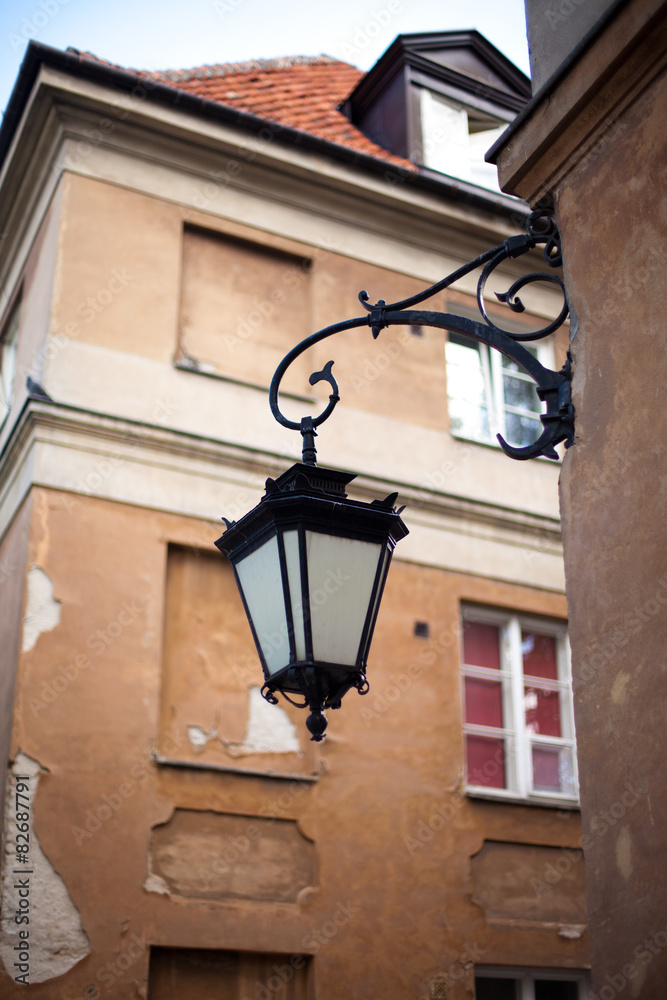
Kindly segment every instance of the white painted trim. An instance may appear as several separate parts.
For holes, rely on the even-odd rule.
[[[66,406],[30,401],[25,407],[11,437],[0,472],[0,538],[32,485],[65,492],[75,513],[78,496],[90,496],[211,522],[212,542],[221,518],[239,519],[262,497],[264,480],[285,470],[285,456],[182,431]],[[418,508],[415,489],[406,488],[402,495],[411,532],[396,550],[396,559],[478,576],[482,567],[485,577],[557,592],[564,591],[562,560],[556,521],[546,539],[544,522],[528,514],[523,521],[518,512],[434,492]],[[362,500],[391,493],[392,483],[365,473],[353,485]],[[523,550],[530,558],[515,558]],[[416,500],[410,509],[410,493]]]

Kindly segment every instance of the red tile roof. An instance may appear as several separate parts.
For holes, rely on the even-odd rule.
[[[203,66],[185,70],[133,71],[152,78],[161,83],[309,134],[355,151],[414,171],[418,170],[411,161],[395,155],[374,143],[352,124],[337,107],[351,92],[364,73],[354,66],[326,55],[285,57]],[[71,53],[109,65],[114,65],[90,53],[69,49]]]
[[[187,70],[152,71],[147,74],[165,84],[172,86],[347,147],[359,152],[412,169],[416,169],[410,161],[394,155],[371,141],[336,108],[350,93],[364,73],[352,65],[325,55],[309,57],[298,56],[205,66]]]

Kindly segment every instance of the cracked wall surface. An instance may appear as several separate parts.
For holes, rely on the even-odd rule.
[[[8,974],[14,979],[23,970],[16,968],[17,953],[28,942],[29,983],[40,983],[64,974],[91,952],[90,943],[81,923],[81,918],[64,882],[42,850],[32,825],[32,808],[36,798],[40,776],[46,770],[37,762],[20,751],[9,771],[5,814],[2,886],[2,922],[0,932],[0,956]],[[27,776],[30,819],[28,864],[22,866],[17,860],[18,827],[15,789],[17,776]],[[28,937],[21,937],[21,931],[28,932]]]
[[[260,753],[299,753],[301,749],[296,727],[282,707],[269,704],[262,696],[259,687],[251,687],[248,692],[248,717],[245,735],[241,743],[224,743],[215,726],[208,732],[196,725],[188,725],[188,738],[194,750],[204,750],[210,741],[218,739],[231,756],[241,756]]]

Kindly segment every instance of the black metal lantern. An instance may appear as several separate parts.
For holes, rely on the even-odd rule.
[[[321,741],[327,722],[321,710],[340,707],[342,696],[354,686],[363,694],[368,688],[365,673],[369,647],[394,546],[408,532],[393,504],[397,494],[368,503],[348,499],[344,489],[354,475],[297,463],[276,480],[267,479],[265,496],[253,510],[229,527],[215,544],[231,561],[264,671],[263,697],[275,704],[278,692],[294,704],[292,695],[301,695],[312,713],[306,722],[314,741]]]

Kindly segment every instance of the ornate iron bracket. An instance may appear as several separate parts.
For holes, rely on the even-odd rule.
[[[518,314],[525,308],[518,294],[522,288],[539,281],[557,285],[563,296],[563,308],[554,320],[538,330],[521,334],[505,330],[492,321],[486,310],[484,292],[489,278],[499,265],[510,258],[516,258],[542,244],[545,263],[554,269],[562,264],[559,233],[548,206],[539,205],[526,221],[526,234],[513,236],[479,256],[432,286],[409,298],[390,304],[381,299],[375,304],[368,304],[368,294],[363,290],[358,297],[367,315],[333,324],[304,339],[285,356],[274,373],[269,393],[271,412],[281,426],[300,431],[303,437],[303,464],[316,465],[315,431],[332,413],[340,399],[337,382],[332,373],[333,361],[329,361],[322,370],[310,375],[310,385],[327,380],[332,389],[326,408],[316,417],[303,417],[299,423],[289,419],[279,410],[278,399],[280,384],[287,369],[302,353],[317,343],[337,333],[359,327],[370,326],[375,339],[385,327],[401,325],[434,327],[460,333],[489,345],[513,360],[535,382],[538,396],[546,405],[546,412],[541,415],[543,430],[537,441],[522,447],[510,445],[498,433],[497,438],[505,453],[519,461],[541,456],[558,459],[555,445],[563,441],[568,448],[574,441],[574,414],[570,392],[571,377],[569,353],[567,363],[557,372],[546,368],[520,342],[536,341],[550,335],[563,324],[569,312],[565,288],[559,276],[545,272],[528,273],[517,279],[505,293],[496,293],[497,299]],[[478,268],[482,268],[477,287],[477,304],[483,322],[456,315],[413,308]]]

